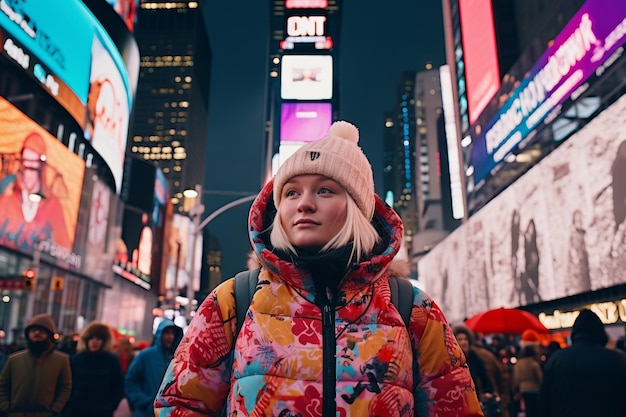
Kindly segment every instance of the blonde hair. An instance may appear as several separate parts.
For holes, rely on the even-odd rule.
[[[345,246],[353,241],[353,245],[349,262],[353,261],[360,262],[363,257],[371,252],[376,244],[380,241],[380,237],[374,227],[364,215],[351,196],[346,191],[346,220],[344,225],[337,234],[326,243],[319,253]],[[296,249],[289,240],[285,231],[280,221],[280,205],[275,215],[270,236],[270,240],[274,248],[292,252],[293,254],[297,253]]]

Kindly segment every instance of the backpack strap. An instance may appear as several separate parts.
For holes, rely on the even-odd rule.
[[[248,309],[253,296],[256,291],[260,269],[256,269],[252,271],[248,270],[237,273],[234,278],[234,293],[236,313],[236,330],[233,339],[233,346],[240,331]]]
[[[389,281],[391,296],[391,302],[400,313],[406,328],[409,325],[413,303],[413,286],[409,280],[401,277],[391,277]]]

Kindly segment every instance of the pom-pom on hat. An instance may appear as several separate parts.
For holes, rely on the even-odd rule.
[[[280,205],[281,193],[286,182],[295,176],[311,174],[321,175],[330,178],[343,186],[355,202],[363,214],[368,220],[372,218],[375,206],[373,173],[370,163],[358,145],[359,137],[358,129],[350,123],[345,121],[337,121],[330,126],[327,136],[319,140],[305,145],[300,148],[281,165],[274,179],[273,197],[276,208]]]

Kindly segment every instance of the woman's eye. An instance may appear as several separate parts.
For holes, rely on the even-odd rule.
[[[296,192],[293,190],[290,190],[286,191],[285,195],[286,197],[290,197],[296,195]]]
[[[319,192],[321,194],[332,194],[333,192],[334,191],[329,188],[321,188]]]

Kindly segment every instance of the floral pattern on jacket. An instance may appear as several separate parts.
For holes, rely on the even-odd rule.
[[[220,284],[200,306],[167,371],[155,401],[155,415],[160,416],[219,416],[225,404],[227,416],[323,416],[323,359],[322,310],[315,300],[313,278],[304,270],[270,252],[265,243],[267,226],[265,212],[271,201],[272,181],[264,188],[253,204],[249,219],[250,239],[263,267],[255,293],[233,350],[236,316],[233,293],[233,278]],[[339,292],[334,302],[334,367],[336,416],[413,416],[465,416],[482,415],[465,359],[441,310],[427,294],[414,287],[412,315],[408,329],[390,299],[388,266],[399,249],[402,236],[402,223],[394,211],[377,198],[375,215],[387,243],[386,249],[351,268],[339,285]]]

